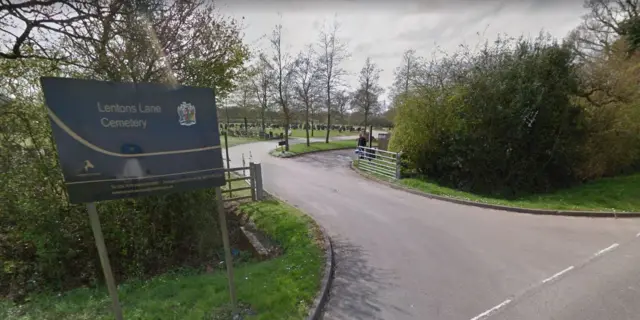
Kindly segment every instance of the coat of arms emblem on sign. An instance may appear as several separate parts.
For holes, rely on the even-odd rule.
[[[196,107],[191,104],[186,102],[182,102],[177,108],[177,112],[179,116],[179,121],[180,125],[186,126],[190,126],[196,124]]]

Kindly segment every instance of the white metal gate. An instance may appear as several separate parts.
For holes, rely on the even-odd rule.
[[[401,175],[401,163],[400,159],[401,153],[392,152],[375,148],[365,147],[358,147],[359,158],[357,162],[357,168],[363,171],[388,178],[395,179],[400,179]]]

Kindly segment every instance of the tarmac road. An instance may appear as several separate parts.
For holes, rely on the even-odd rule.
[[[421,197],[363,179],[347,167],[354,150],[336,151],[312,154],[290,159],[281,159],[268,156],[267,152],[275,147],[275,142],[260,142],[230,147],[231,166],[239,166],[242,153],[247,158],[250,150],[255,162],[262,162],[264,188],[311,215],[326,229],[333,240],[336,254],[336,273],[324,319],[474,319],[640,319],[640,219],[603,219],[539,216],[470,207]]]

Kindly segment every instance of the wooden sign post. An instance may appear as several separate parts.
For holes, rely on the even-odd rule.
[[[215,189],[217,201],[219,220],[225,255],[225,259],[228,281],[229,290],[232,307],[235,311],[237,301],[236,296],[234,283],[233,262],[230,247],[229,238],[224,207],[224,201],[222,196],[221,187],[216,187]]]
[[[112,302],[112,308],[114,315],[117,320],[122,320],[123,316],[118,296],[117,288],[110,264],[106,247],[95,203],[91,202],[86,205],[98,252],[106,283]]]

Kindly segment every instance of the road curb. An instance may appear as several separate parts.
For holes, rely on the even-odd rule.
[[[342,150],[346,150],[351,149],[355,150],[356,149],[355,145],[354,147],[348,147],[332,149],[322,150],[317,150],[301,153],[296,154],[286,157],[279,157],[271,154],[271,152],[275,151],[276,149],[269,151],[269,156],[276,158],[285,159],[289,159],[298,157],[302,156],[316,153],[333,151]]]
[[[321,287],[320,291],[315,298],[307,316],[307,320],[316,320],[320,319],[324,308],[328,300],[331,286],[332,286],[335,268],[335,264],[333,248],[331,239],[327,234],[325,229],[316,222],[315,222],[322,234],[325,244],[325,262],[324,273],[321,282]]]
[[[321,281],[320,290],[316,296],[310,308],[306,320],[316,320],[320,319],[324,308],[328,300],[330,290],[333,280],[335,268],[335,261],[332,241],[324,228],[310,215],[305,213],[309,217],[313,220],[314,223],[320,231],[324,240],[325,260],[325,264]],[[266,195],[284,203],[291,205],[290,203],[276,195],[276,194],[264,191]]]
[[[450,202],[458,204],[478,207],[497,210],[529,214],[577,217],[606,218],[640,218],[640,212],[619,213],[615,212],[591,211],[554,210],[526,208],[515,207],[483,203],[472,201],[431,194],[413,189],[391,182],[379,178],[364,172],[354,166],[353,162],[350,162],[350,168],[363,177],[388,186],[392,188],[428,198],[433,199]]]

